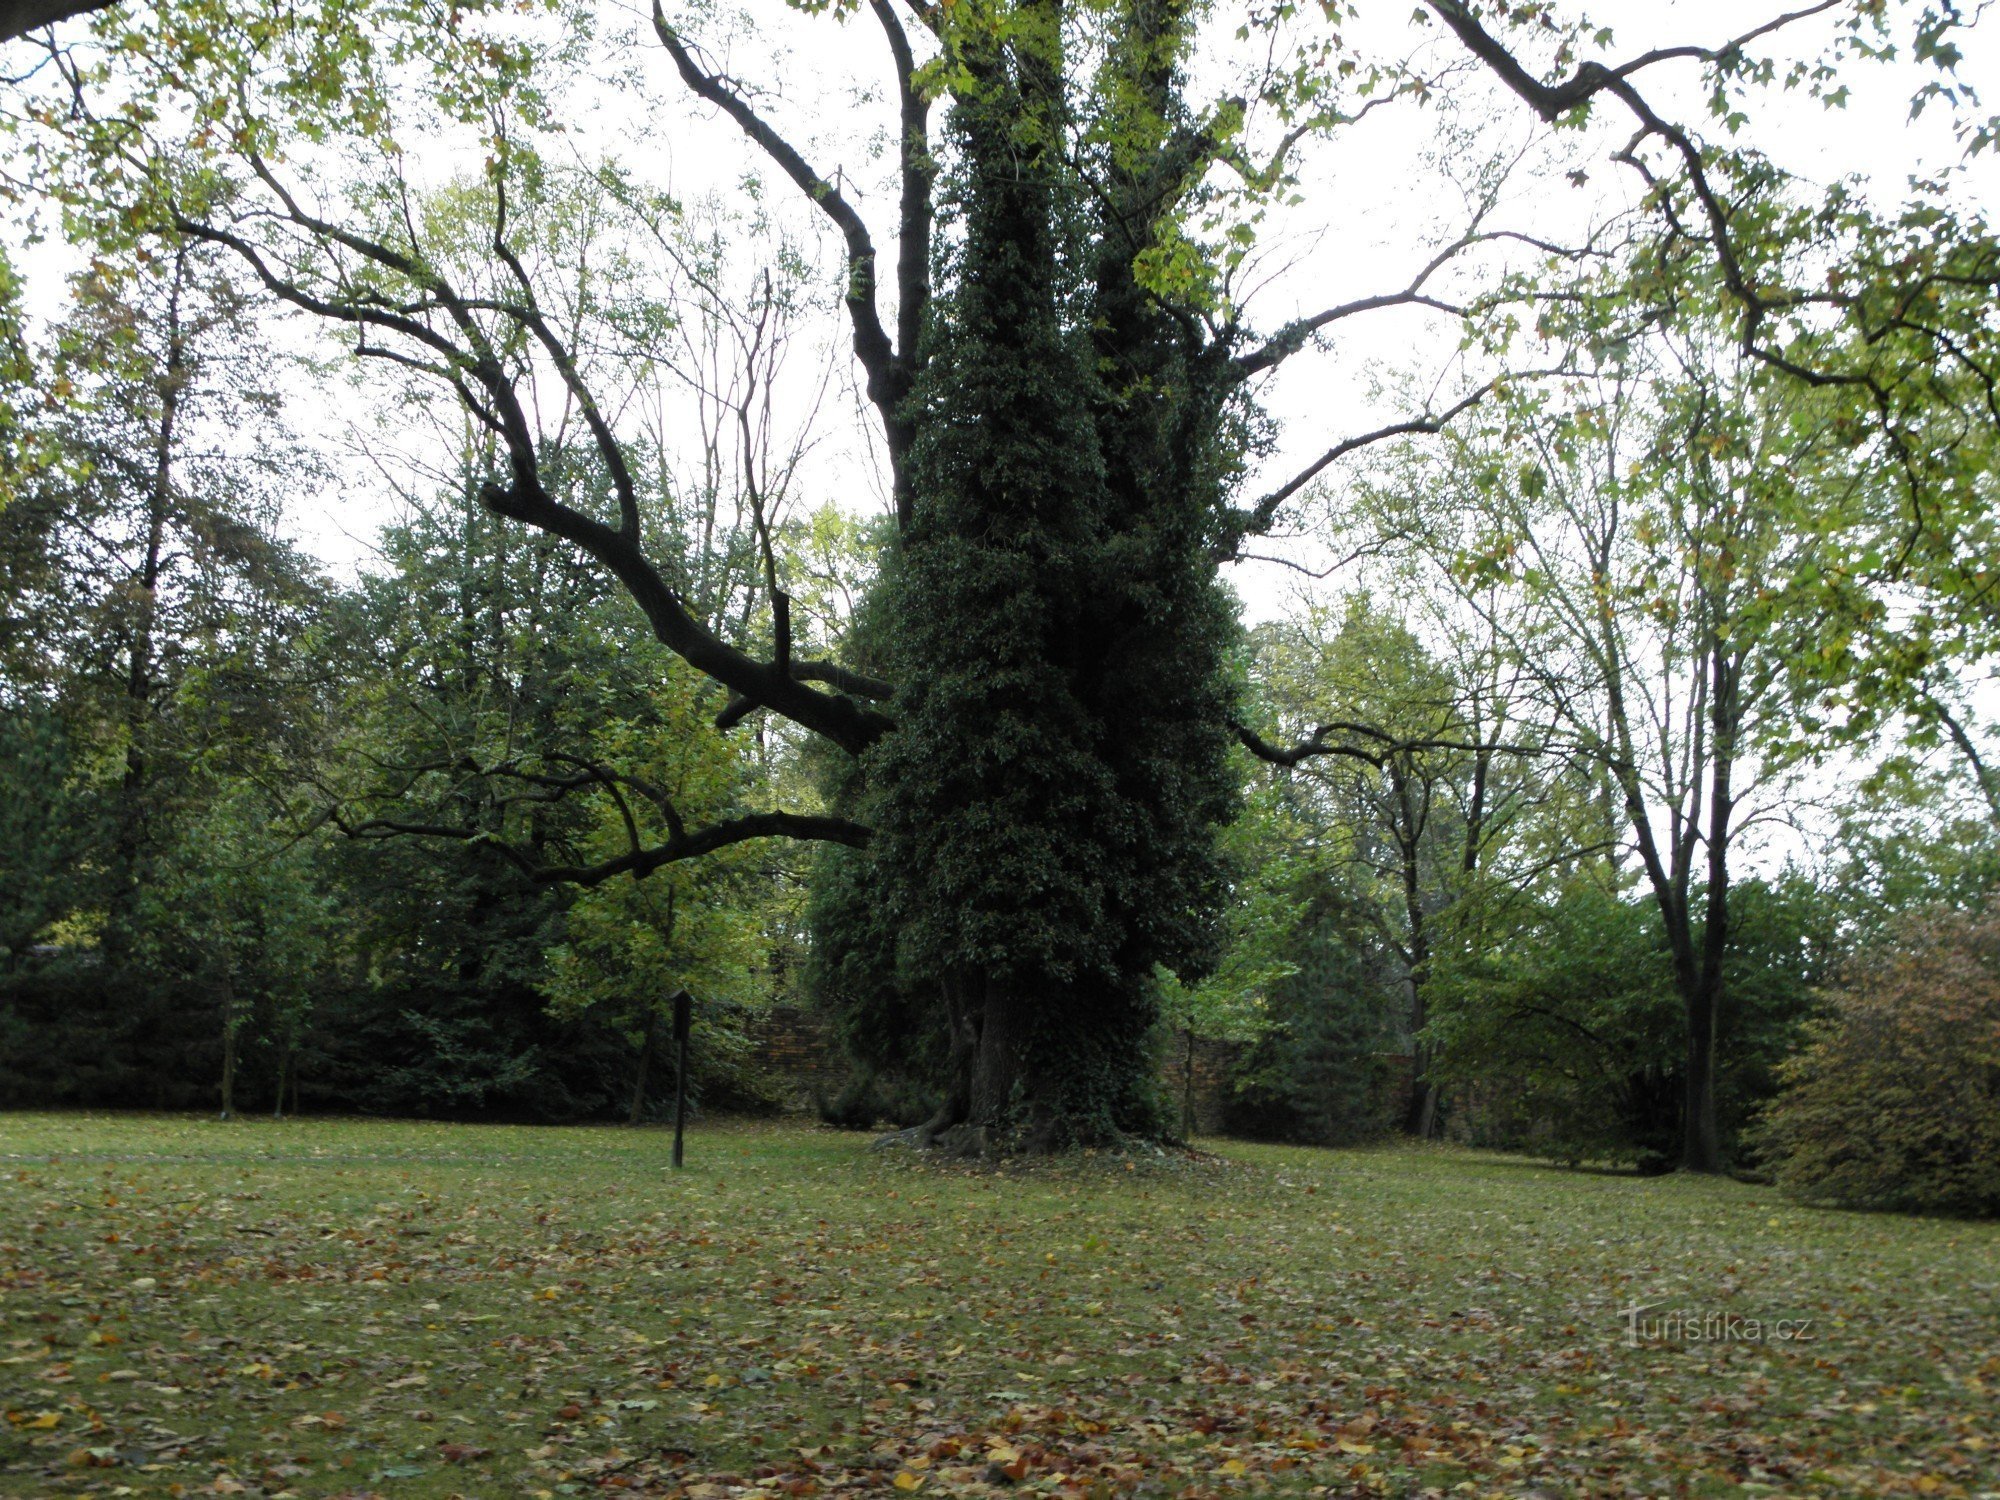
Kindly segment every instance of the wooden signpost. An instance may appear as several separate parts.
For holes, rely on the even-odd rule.
[[[675,1120],[672,1165],[675,1170],[682,1170],[684,1161],[684,1132],[686,1112],[688,1049],[691,1016],[692,996],[683,988],[672,996],[674,1036],[677,1050],[675,1096]]]

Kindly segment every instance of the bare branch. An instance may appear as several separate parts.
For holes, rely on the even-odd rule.
[[[367,841],[407,837],[422,837],[452,840],[487,848],[504,858],[538,884],[598,885],[623,873],[639,879],[664,866],[758,839],[781,837],[865,847],[872,832],[863,825],[837,817],[776,811],[746,814],[699,830],[674,834],[664,843],[640,848],[594,864],[543,866],[527,851],[479,827],[380,817],[350,823],[335,810],[325,820],[349,838]]]
[[[1720,61],[1761,38],[1801,20],[1838,8],[1846,0],[1826,0],[1773,18],[1715,47],[1684,46],[1652,50],[1613,68],[1592,60],[1579,64],[1568,79],[1556,84],[1544,84],[1528,71],[1501,42],[1482,26],[1463,0],[1426,0],[1430,7],[1458,37],[1463,44],[1545,120],[1553,122],[1571,110],[1647,68],[1670,60]]]
[[[1391,423],[1337,443],[1283,485],[1261,497],[1251,507],[1234,511],[1229,527],[1216,546],[1215,554],[1221,561],[1235,558],[1245,537],[1267,534],[1283,504],[1339,459],[1361,449],[1398,437],[1434,434],[1493,392],[1502,380],[1489,381],[1439,413]]]
[[[843,236],[847,249],[848,277],[845,299],[852,325],[855,352],[866,374],[868,393],[887,423],[894,418],[907,389],[907,382],[876,305],[877,253],[866,223],[838,187],[815,170],[800,153],[763,118],[725,76],[705,70],[691,48],[667,20],[659,0],[654,0],[652,15],[654,31],[670,55],[688,89],[723,112],[821,209]]]

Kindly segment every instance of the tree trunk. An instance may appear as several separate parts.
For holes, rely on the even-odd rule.
[[[997,1146],[1010,1121],[1016,1085],[1020,1081],[1021,1015],[1020,998],[1008,984],[994,982],[989,978],[984,985],[979,1044],[972,1066],[969,1122],[974,1130],[986,1132],[984,1145]]]
[[[655,1051],[658,1028],[658,1013],[649,1005],[646,1012],[643,1038],[628,1113],[627,1125],[635,1127],[642,1123],[650,1065]]]
[[[234,1091],[238,1057],[238,1034],[239,1028],[233,975],[226,967],[221,974],[220,987],[224,1050],[220,1092],[220,1120],[234,1119]]]
[[[954,973],[939,982],[949,1035],[944,1096],[936,1113],[917,1130],[920,1144],[931,1145],[945,1132],[965,1124],[970,1120],[972,1079],[980,1038],[980,1016],[970,992],[971,980],[963,973]]]
[[[1436,1091],[1426,1075],[1429,1064],[1428,1049],[1418,1043],[1412,1058],[1412,1086],[1404,1123],[1405,1133],[1416,1139],[1427,1140],[1433,1138],[1436,1131]]]
[[[1682,1167],[1689,1171],[1709,1174],[1720,1173],[1722,1166],[1715,1093],[1715,1029],[1719,986],[1698,982],[1686,997],[1687,1050],[1686,1048]]]
[[[984,1155],[1006,1151],[1047,1152],[1055,1145],[1062,1123],[1039,1076],[1028,1066],[1027,1031],[1031,1000],[1019,986],[963,971],[946,982],[945,993],[953,1030],[953,1054],[945,1103],[936,1116],[915,1132],[919,1141],[961,1154]]]
[[[286,1090],[292,1068],[293,1044],[288,1035],[283,1041],[278,1067],[272,1119],[280,1121],[284,1116],[284,1107]]]
[[[126,674],[124,714],[125,745],[112,852],[114,869],[107,936],[114,957],[121,955],[130,935],[130,909],[136,894],[147,812],[147,790],[152,771],[147,753],[155,681],[155,663],[160,579],[163,567],[167,524],[173,492],[173,464],[182,391],[187,379],[187,349],[180,318],[180,300],[186,269],[185,252],[177,255],[167,310],[168,355],[161,379],[159,421],[153,435],[153,472],[147,495],[147,534],[136,580],[138,586]]]
[[[1184,1029],[1185,1045],[1182,1133],[1185,1140],[1192,1141],[1196,1132],[1194,1093],[1195,1087],[1196,1036],[1190,1025]]]
[[[1713,763],[1710,776],[1704,930],[1700,952],[1687,993],[1687,1068],[1684,1122],[1683,1168],[1694,1172],[1719,1173],[1722,1169],[1715,1080],[1717,1028],[1724,986],[1723,968],[1729,937],[1727,852],[1734,806],[1733,781],[1734,755],[1741,718],[1739,699],[1741,662],[1727,653],[1718,640],[1711,648],[1710,715],[1713,744]]]
[[[1428,793],[1422,819],[1412,806],[1407,777],[1392,764],[1391,773],[1398,811],[1398,840],[1402,882],[1408,928],[1407,981],[1409,996],[1409,1024],[1412,1040],[1412,1086],[1403,1124],[1404,1133],[1420,1139],[1428,1139],[1435,1124],[1435,1094],[1428,1077],[1429,1051],[1420,1038],[1427,1021],[1427,983],[1429,964],[1429,934],[1421,886],[1421,837],[1428,813]]]

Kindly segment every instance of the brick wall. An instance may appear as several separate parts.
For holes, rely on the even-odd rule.
[[[827,1019],[812,1010],[781,1005],[755,1015],[750,1028],[753,1063],[775,1081],[787,1110],[810,1113],[816,1106],[815,1094],[830,1098],[837,1094],[852,1074],[852,1068]]]
[[[1190,1058],[1186,1037],[1174,1037],[1161,1061],[1160,1080],[1172,1107],[1173,1122],[1178,1129],[1189,1092],[1191,1060],[1194,1132],[1196,1136],[1219,1134],[1222,1130],[1226,1101],[1235,1067],[1244,1049],[1240,1043],[1197,1038]]]

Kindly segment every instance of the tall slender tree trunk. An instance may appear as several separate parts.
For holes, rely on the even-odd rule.
[[[188,376],[186,340],[181,318],[181,301],[187,266],[184,252],[177,254],[167,307],[167,358],[160,385],[159,420],[154,432],[153,470],[147,496],[147,531],[136,580],[138,587],[125,688],[125,746],[113,850],[114,867],[109,932],[114,950],[129,938],[131,904],[136,894],[151,772],[148,741],[154,694],[159,585],[162,572],[166,529],[172,502],[174,456],[182,393]]]
[[[1408,778],[1391,764],[1392,789],[1397,801],[1397,840],[1408,935],[1406,980],[1409,997],[1408,1021],[1412,1039],[1412,1081],[1403,1124],[1405,1134],[1427,1140],[1435,1127],[1435,1089],[1429,1076],[1430,1050],[1420,1034],[1427,1023],[1427,987],[1430,964],[1430,939],[1421,885],[1422,822],[1412,804]]]
[[[1183,1030],[1185,1042],[1182,1121],[1182,1135],[1191,1142],[1196,1132],[1195,1096],[1196,1036],[1191,1024]]]
[[[292,1038],[287,1033],[282,1040],[278,1066],[272,1118],[277,1121],[283,1118],[286,1092],[290,1078],[294,1049]]]
[[[231,1120],[235,1116],[234,1098],[238,1059],[238,1043],[239,1021],[237,1010],[237,998],[231,970],[225,966],[221,973],[219,985],[224,1049],[220,1093],[220,1120]]]
[[[1717,1031],[1724,987],[1724,966],[1729,936],[1727,850],[1734,808],[1733,777],[1736,742],[1740,728],[1739,691],[1741,665],[1717,642],[1710,651],[1710,716],[1713,760],[1710,774],[1704,926],[1698,954],[1688,939],[1687,1046],[1682,1166],[1689,1171],[1714,1174],[1723,1170],[1716,1093]]]
[[[1722,1166],[1715,1086],[1715,1036],[1718,995],[1700,982],[1685,998],[1687,1037],[1685,1072],[1682,1167],[1687,1171],[1710,1174],[1721,1172]]]
[[[640,1125],[643,1121],[650,1067],[655,1052],[658,1029],[658,1014],[649,1003],[646,1012],[643,1038],[628,1112],[627,1125],[633,1127]]]

